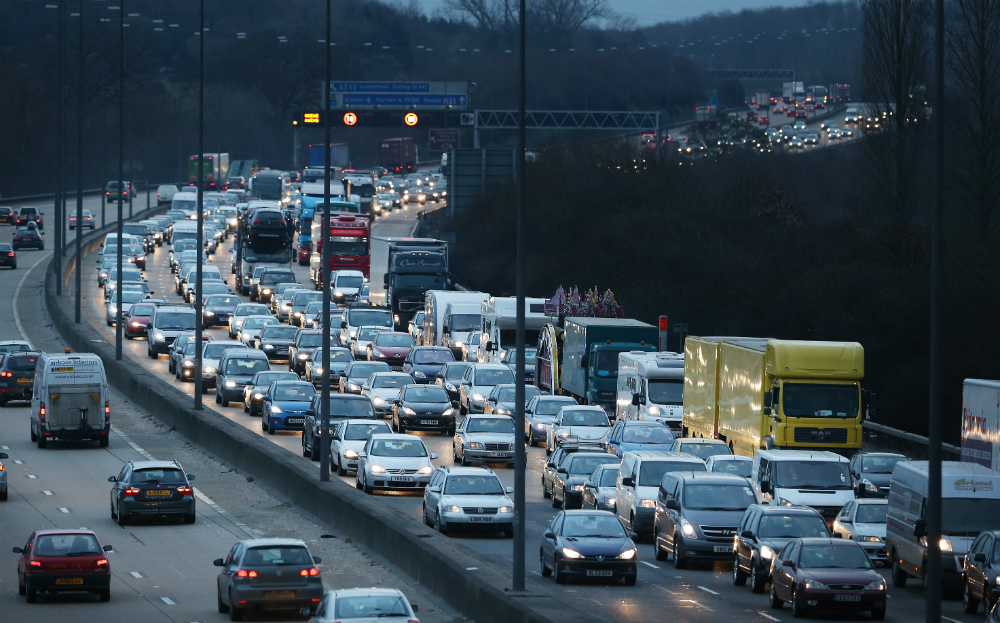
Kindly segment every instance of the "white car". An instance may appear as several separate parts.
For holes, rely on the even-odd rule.
[[[415,613],[419,610],[416,604],[409,604],[404,594],[396,589],[372,587],[327,591],[321,600],[314,616],[310,619],[310,623],[371,623],[385,620],[412,623],[420,623]],[[302,614],[311,614],[310,608],[302,608]]]
[[[462,345],[462,361],[478,361],[478,356],[482,332],[480,331],[475,331],[470,334],[468,340]]]
[[[459,392],[460,414],[464,416],[468,413],[482,413],[484,409],[486,398],[496,385],[516,382],[513,372],[504,364],[477,364],[468,367],[462,379]]]
[[[842,509],[833,524],[833,532],[839,534],[844,538],[854,540],[862,546],[872,559],[887,562],[886,543],[886,524],[888,505],[888,500],[884,498],[861,498],[847,503]]]
[[[493,470],[483,467],[441,467],[436,470],[424,492],[423,521],[445,535],[451,530],[465,531],[500,532],[507,538],[513,537],[514,504],[507,494],[512,493],[513,487],[505,489]]]
[[[331,432],[331,458],[330,471],[336,471],[339,476],[346,476],[349,471],[356,471],[359,456],[371,434],[391,434],[392,430],[387,422],[381,421],[348,419],[338,422]]]
[[[411,434],[377,434],[370,436],[359,456],[357,470],[356,487],[371,495],[376,490],[391,490],[412,491],[421,489],[427,485],[434,470],[431,460],[438,458],[436,454],[430,454],[421,438]]]
[[[178,187],[174,185],[160,185],[157,189],[157,204],[172,203],[174,197],[179,191]]]
[[[691,438],[675,439],[669,449],[670,451],[687,453],[697,457],[703,461],[714,455],[721,455],[729,457],[734,455],[724,440],[716,439]]]
[[[399,395],[402,388],[407,385],[415,383],[413,379],[409,374],[400,372],[378,372],[368,377],[361,388],[361,395],[367,397],[371,400],[377,414],[381,417],[387,417],[391,416],[392,405]]]
[[[277,319],[269,315],[255,315],[246,317],[243,321],[241,328],[237,337],[242,342],[250,347],[258,337],[265,326],[279,324]]]
[[[606,412],[602,407],[590,405],[568,405],[560,408],[547,432],[546,453],[550,455],[559,447],[565,445],[579,445],[600,446],[609,433],[611,425]]]
[[[392,331],[389,328],[377,326],[364,326],[358,328],[354,335],[351,339],[349,348],[355,360],[367,360],[368,347],[379,331]]]
[[[133,304],[146,300],[147,296],[143,291],[123,290],[122,296],[123,302],[121,306],[123,317],[127,314]],[[111,292],[110,298],[106,310],[106,322],[107,326],[113,326],[117,320],[117,314],[118,310],[117,301],[117,288]]]
[[[242,303],[236,307],[229,320],[228,332],[231,339],[236,339],[242,327],[244,321],[248,316],[269,315],[269,311],[266,305],[258,303]]]
[[[331,275],[330,281],[333,291],[333,301],[339,305],[348,302],[353,302],[358,300],[359,294],[364,282],[364,276],[363,272],[355,270],[336,270]]]
[[[706,461],[706,468],[708,472],[727,473],[734,474],[745,477],[750,477],[752,472],[753,458],[740,455],[732,455],[721,454],[710,456]]]

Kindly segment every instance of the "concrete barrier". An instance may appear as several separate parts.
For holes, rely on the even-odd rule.
[[[51,262],[46,272],[45,299],[53,324],[73,350],[97,353],[104,361],[109,382],[132,402],[212,454],[254,478],[256,482],[276,492],[401,569],[466,616],[480,623],[587,623],[599,620],[549,596],[543,584],[529,580],[526,593],[509,593],[510,579],[508,571],[433,531],[407,515],[390,508],[338,480],[321,484],[315,466],[298,459],[295,455],[208,408],[197,412],[191,407],[191,398],[158,376],[129,360],[130,353],[121,361],[115,360],[114,344],[89,323],[73,324],[72,297],[55,296],[55,267]],[[97,248],[104,233],[103,229],[87,240],[88,248]],[[528,544],[528,553],[534,551],[534,544]],[[69,279],[69,268],[62,278]]]

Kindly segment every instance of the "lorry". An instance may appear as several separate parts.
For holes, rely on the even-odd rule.
[[[476,358],[481,363],[505,363],[505,353],[516,347],[517,301],[516,297],[488,297],[481,305],[481,326],[480,347]],[[548,321],[545,312],[545,298],[525,298],[525,338],[526,348],[531,349],[537,344],[540,331]]]
[[[365,215],[348,213],[342,210],[355,206],[345,202],[331,202],[330,232],[328,238],[331,244],[329,270],[360,270],[366,279],[370,278],[371,220]],[[322,257],[325,238],[321,235],[315,235],[316,248],[310,255],[310,276],[317,290],[321,290],[324,277],[322,273]],[[320,217],[317,227],[317,234],[322,230],[322,220]]]
[[[399,137],[395,138],[382,139],[380,147],[380,164],[391,172],[413,172],[416,167],[416,151],[412,137]]]
[[[708,128],[712,127],[716,111],[716,107],[710,106],[700,106],[695,108],[695,115],[696,127],[701,128]]]
[[[451,348],[457,359],[461,359],[462,345],[468,341],[470,332],[481,329],[482,303],[489,298],[489,293],[440,290],[431,290],[426,293],[424,319],[421,333],[423,346],[445,346]]]
[[[685,364],[683,410],[683,432],[685,436],[722,439],[736,455],[754,456],[758,449],[826,450],[842,454],[851,454],[862,447],[862,418],[873,407],[874,395],[861,389],[860,382],[864,375],[864,352],[860,343],[781,340],[766,338],[689,336],[685,342]]]
[[[344,143],[336,143],[330,145],[331,161],[331,166],[342,169],[350,167],[349,146]],[[309,147],[309,168],[314,168],[323,169],[325,166],[325,152],[323,144],[311,144]]]
[[[619,353],[617,383],[616,419],[643,420],[660,422],[670,427],[676,436],[680,436],[683,418],[684,355],[680,353],[664,352],[631,351]]]
[[[976,379],[965,379],[963,386],[961,449],[961,461],[979,464],[996,471],[1000,471],[1000,459],[998,452],[1000,445],[993,441],[1000,439],[1000,381]]]
[[[654,352],[657,348],[658,331],[656,327],[634,319],[597,317],[565,317],[546,323],[539,335],[536,365],[536,384],[543,393],[569,395],[582,404],[602,406],[612,420],[616,417],[617,381],[620,353],[633,351]]]
[[[220,190],[228,175],[230,162],[228,153],[205,153],[203,157],[203,176],[204,190]],[[193,186],[198,184],[198,155],[191,155],[189,159],[189,181]]]
[[[446,241],[428,238],[388,237],[371,239],[370,304],[389,308],[392,312],[394,324],[397,329],[405,331],[411,318],[416,312],[424,309],[427,291],[446,289],[450,281],[448,245]]]

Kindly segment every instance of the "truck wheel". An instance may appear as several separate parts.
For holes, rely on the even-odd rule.
[[[105,448],[109,447],[109,437],[105,435],[103,435],[99,440],[99,445],[101,448]]]
[[[893,554],[893,562],[891,575],[893,585],[898,588],[901,588],[905,587],[908,577],[906,571],[901,568],[899,561],[894,552]]]

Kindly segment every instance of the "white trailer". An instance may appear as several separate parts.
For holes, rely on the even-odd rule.
[[[963,386],[961,462],[977,463],[995,471],[1000,471],[1000,444],[994,442],[1000,439],[1000,381],[973,379],[965,379]]]
[[[482,302],[482,322],[478,362],[483,363],[502,363],[504,352],[515,347],[517,310],[516,305],[517,297],[491,297]],[[527,349],[537,348],[539,332],[550,319],[544,314],[545,298],[525,298],[525,344]]]
[[[662,422],[678,432],[682,429],[683,411],[684,353],[630,351],[620,353],[617,386],[616,419],[648,420]]]
[[[449,345],[444,343],[445,337],[444,330],[447,326],[450,332],[453,328],[446,320],[446,316],[449,306],[457,304],[469,304],[475,306],[475,315],[481,315],[481,304],[489,298],[490,294],[481,292],[468,292],[448,290],[428,290],[426,294],[424,306],[424,318],[422,338],[422,345],[433,346]],[[467,330],[462,330],[465,335],[463,341],[468,339]],[[472,330],[480,328],[478,322]],[[458,336],[453,336],[451,340],[458,340]]]

